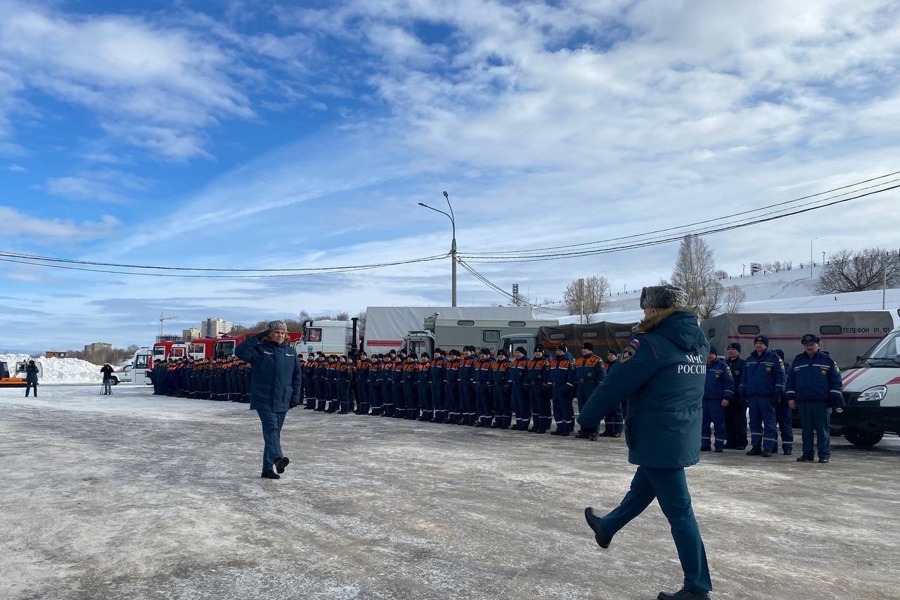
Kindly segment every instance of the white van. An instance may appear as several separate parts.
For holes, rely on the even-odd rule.
[[[834,408],[832,422],[843,427],[843,436],[855,446],[869,447],[878,443],[885,433],[900,433],[900,327],[887,335],[874,347],[863,355],[852,368],[842,372],[844,407]]]

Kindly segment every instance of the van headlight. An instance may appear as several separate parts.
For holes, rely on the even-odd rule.
[[[884,399],[887,393],[887,386],[874,386],[863,391],[857,399],[858,402],[871,402],[880,401]]]

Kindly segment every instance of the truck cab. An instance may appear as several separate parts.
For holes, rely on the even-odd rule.
[[[351,353],[354,343],[354,322],[333,320],[308,320],[303,323],[303,330],[299,337],[294,333],[289,334],[289,340],[298,353],[308,354],[321,352],[327,355],[343,355]]]
[[[900,433],[900,327],[890,333],[860,358],[852,368],[842,373],[844,407],[838,407],[833,410],[833,420],[836,425],[843,426],[843,436],[855,446],[870,447],[878,443],[886,433]]]

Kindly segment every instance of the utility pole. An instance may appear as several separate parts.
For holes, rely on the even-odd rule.
[[[442,191],[448,205],[449,213],[435,208],[419,201],[418,205],[442,214],[446,216],[450,219],[452,228],[452,239],[450,255],[451,255],[451,297],[452,307],[457,307],[457,247],[455,229],[455,216],[449,198],[448,192]]]

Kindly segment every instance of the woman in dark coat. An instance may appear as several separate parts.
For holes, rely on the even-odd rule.
[[[295,350],[289,345],[287,328],[284,321],[273,321],[268,323],[265,331],[246,340],[235,349],[236,356],[251,365],[250,408],[256,410],[261,421],[264,441],[264,450],[261,478],[278,479],[290,462],[281,450],[280,435],[287,411],[299,404],[302,374]]]

